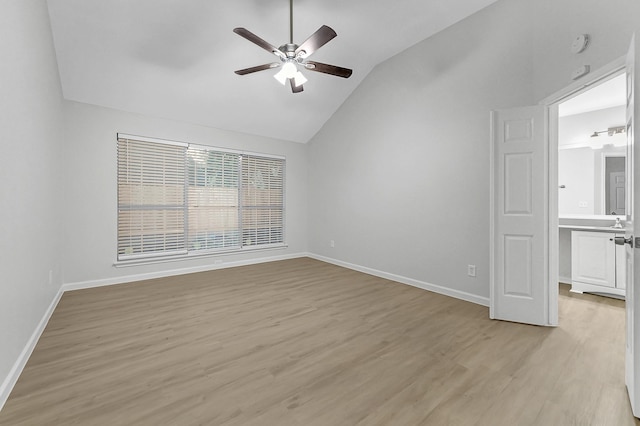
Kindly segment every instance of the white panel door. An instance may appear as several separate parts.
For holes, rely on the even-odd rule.
[[[548,194],[548,160],[547,125],[544,106],[532,106],[492,112],[491,195],[491,279],[490,318],[540,325],[549,325],[548,251],[549,247],[547,223],[549,211]]]
[[[635,63],[637,56],[635,40],[633,38],[628,52],[626,65],[627,85],[627,157],[626,169],[627,173],[627,187],[626,220],[625,229],[627,270],[626,275],[626,329],[627,333],[626,344],[626,356],[625,379],[633,413],[635,417],[640,417],[640,346],[640,298],[637,291],[640,284],[640,274],[635,274],[635,264],[640,264],[640,250],[634,250],[633,244],[629,244],[633,239],[635,223],[635,213],[640,207],[640,194],[635,193],[640,190],[640,173],[635,173],[634,164],[640,164],[640,158],[634,158],[640,154],[635,148],[635,136],[634,127],[636,111],[635,106],[638,93],[635,89],[635,82],[638,78],[639,70]]]

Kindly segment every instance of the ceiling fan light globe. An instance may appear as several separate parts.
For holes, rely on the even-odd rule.
[[[294,84],[297,88],[298,87],[304,84],[308,81],[306,77],[299,71],[297,71],[294,77]]]
[[[298,72],[296,65],[291,61],[287,61],[282,67],[282,71],[284,74],[286,78],[293,78],[295,77],[297,72]]]
[[[280,71],[273,76],[283,85],[285,85],[288,79],[296,78],[297,74],[301,74],[294,63],[290,61],[286,61],[282,66]]]
[[[279,72],[274,75],[274,78],[283,85],[285,85],[287,78],[283,72],[283,70],[280,70]]]

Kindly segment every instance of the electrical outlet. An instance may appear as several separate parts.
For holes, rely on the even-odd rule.
[[[333,248],[335,247],[335,242],[334,240],[330,240],[330,247]]]
[[[473,277],[477,276],[476,275],[476,265],[468,265],[468,276]]]

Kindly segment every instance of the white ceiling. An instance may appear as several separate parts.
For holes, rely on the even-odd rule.
[[[592,88],[564,102],[559,105],[559,116],[562,117],[620,106],[626,105],[626,76],[622,74]]]
[[[603,134],[596,138],[590,136],[595,132],[607,131],[610,127],[624,126],[626,121],[626,76],[623,74],[591,88],[559,105],[559,145],[560,149],[589,147],[596,148],[601,148],[603,144],[621,146],[626,143],[626,135],[620,134],[610,136]]]
[[[245,76],[235,75],[232,71],[275,61],[275,57],[232,32],[234,27],[244,27],[277,47],[289,39],[289,1],[280,0],[48,0],[53,33],[64,97],[68,99],[148,115],[303,143],[312,138],[370,71],[377,64],[487,6],[497,0],[294,0],[294,42],[299,44],[324,24],[334,28],[338,36],[311,56],[312,60],[354,69],[352,78],[344,79],[315,72],[303,72],[309,80],[301,94],[292,94],[289,87],[283,87],[272,77],[275,71],[269,70]]]

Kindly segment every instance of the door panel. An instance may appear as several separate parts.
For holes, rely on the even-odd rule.
[[[547,127],[544,106],[533,106],[492,112],[492,144],[491,163],[492,207],[491,239],[492,251],[490,313],[491,318],[539,325],[548,325],[548,237],[546,221],[548,217],[548,160]]]
[[[506,154],[504,158],[505,166],[505,192],[504,215],[532,215],[533,196],[532,191],[532,153],[516,153],[514,154]]]
[[[510,296],[521,297],[530,299],[533,297],[531,272],[533,260],[532,253],[533,240],[531,236],[513,235],[504,235],[505,264],[504,273],[505,280],[503,292],[505,296]]]
[[[635,264],[640,264],[640,250],[634,249],[632,245],[625,244],[627,265],[626,280],[626,329],[627,333],[626,346],[625,379],[634,416],[640,417],[640,347],[639,325],[640,321],[640,299],[637,294],[638,283],[640,274],[635,274]],[[635,173],[634,164],[640,164],[640,159],[635,157],[640,154],[635,149],[635,117],[637,113],[635,106],[638,94],[635,88],[635,82],[638,77],[638,68],[635,62],[638,57],[636,50],[635,36],[631,42],[627,57],[626,67],[627,83],[627,122],[626,126],[627,144],[627,162],[626,166],[627,176],[627,183],[626,188],[627,192],[625,238],[633,239],[635,224],[635,212],[639,209],[640,197],[636,193],[640,188],[640,173]]]

